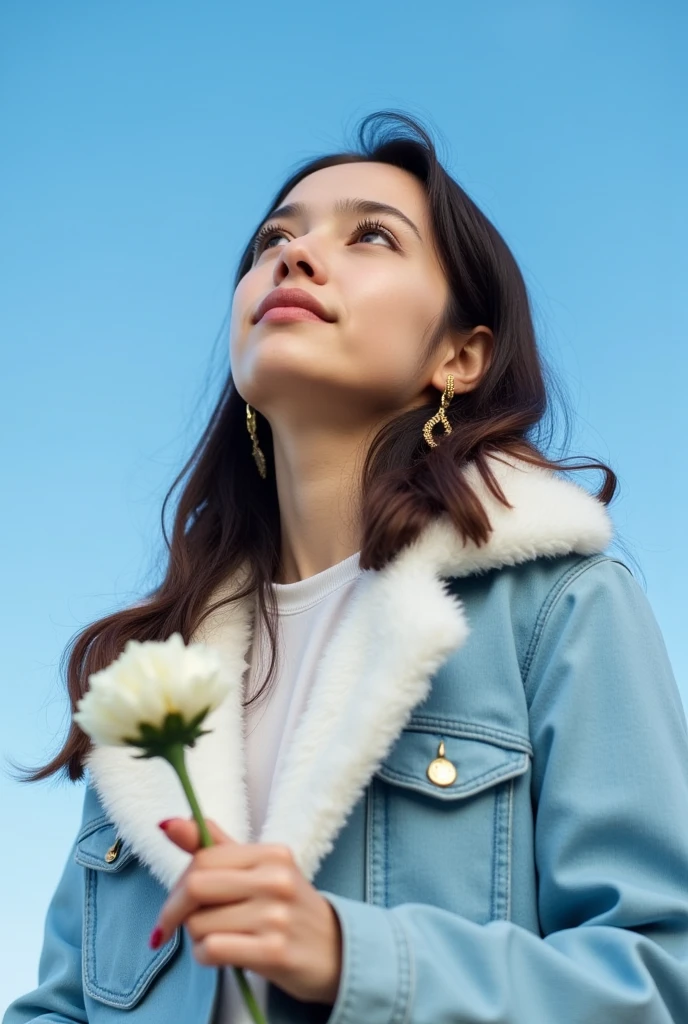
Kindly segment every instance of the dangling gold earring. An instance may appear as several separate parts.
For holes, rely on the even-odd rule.
[[[454,392],[454,379],[452,374],[448,374],[444,390],[441,397],[439,411],[425,423],[423,430],[424,439],[430,447],[436,447],[437,443],[433,438],[432,433],[432,429],[437,423],[441,423],[444,429],[445,435],[452,433],[452,428],[445,414],[445,410],[452,399]]]
[[[264,454],[258,445],[256,422],[255,410],[251,409],[250,405],[246,402],[246,416],[247,428],[252,440],[252,454],[256,463],[259,472],[262,478],[266,479],[266,464]]]

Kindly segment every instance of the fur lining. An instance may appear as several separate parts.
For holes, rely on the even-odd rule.
[[[466,468],[465,475],[487,511],[493,531],[487,543],[479,548],[471,540],[465,545],[450,523],[444,517],[430,524],[412,546],[420,559],[433,565],[436,572],[446,576],[462,577],[505,565],[513,565],[544,556],[552,557],[570,553],[591,554],[603,551],[611,541],[613,534],[612,522],[605,505],[577,484],[549,471],[509,456],[500,455],[499,459],[490,458],[491,467],[512,509],[507,508],[493,496],[473,463]]]
[[[441,577],[461,577],[546,556],[604,552],[614,532],[606,507],[576,483],[520,460],[501,455],[490,462],[512,510],[495,499],[472,464],[466,471],[488,514],[493,530],[485,546],[465,543],[445,517],[436,521],[380,571],[364,571],[317,667],[315,684],[275,779],[260,840],[288,844],[304,874],[312,880],[359,798],[419,703],[426,699],[434,674],[452,652],[464,644],[470,632],[461,601],[449,593]],[[223,704],[209,716],[204,727],[213,730],[186,753],[187,767],[204,814],[241,843],[249,839],[249,824],[243,730],[243,682],[253,630],[253,606],[245,599],[213,611],[192,638],[214,644],[221,652],[231,689]],[[141,860],[166,888],[172,889],[192,857],[161,834],[156,822],[165,817],[190,815],[185,796],[171,766],[159,758],[139,760],[128,747],[94,747],[85,762],[106,813]]]

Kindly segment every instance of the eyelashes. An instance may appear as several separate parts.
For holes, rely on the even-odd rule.
[[[270,239],[286,232],[278,223],[267,223],[257,233],[251,245],[251,252],[254,258],[261,253]],[[352,236],[370,232],[379,233],[387,238],[395,251],[401,248],[392,232],[379,221],[366,218],[357,224]]]

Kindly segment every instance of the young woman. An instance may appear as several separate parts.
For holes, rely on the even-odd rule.
[[[229,376],[207,429],[175,485],[189,472],[176,510],[166,576],[145,602],[95,622],[73,641],[67,677],[73,707],[86,688],[89,674],[111,663],[128,639],[164,639],[174,631],[218,645],[232,690],[188,758],[189,770],[217,844],[202,850],[177,778],[162,759],[138,760],[129,748],[93,747],[74,724],[59,756],[29,776],[34,781],[60,771],[86,782],[83,819],[48,912],[37,987],[9,1007],[3,1024],[35,1021],[224,1024],[247,1021],[232,967],[243,966],[272,1024],[664,1024],[688,1021],[688,730],[663,639],[644,592],[625,563],[605,553],[613,534],[608,510],[617,479],[604,464],[551,462],[537,444],[548,401],[524,280],[502,236],[441,166],[426,130],[406,115],[383,112],[363,120],[358,149],[308,163],[285,183],[240,261],[232,304]],[[605,482],[596,496],[560,471],[602,469]]]

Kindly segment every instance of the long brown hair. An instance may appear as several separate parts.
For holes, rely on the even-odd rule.
[[[600,469],[605,478],[597,497],[607,505],[615,495],[618,478],[606,464],[594,460],[571,465],[544,456],[546,414],[550,416],[550,398],[556,394],[564,410],[566,435],[570,430],[568,410],[559,384],[538,350],[526,283],[514,257],[498,230],[439,162],[434,143],[419,121],[399,111],[384,110],[367,115],[358,126],[355,148],[306,162],[283,184],[267,210],[267,218],[301,179],[318,169],[351,162],[381,161],[411,172],[424,186],[437,249],[450,287],[450,299],[420,359],[431,357],[448,329],[466,333],[479,324],[491,328],[495,341],[492,362],[477,387],[448,406],[452,432],[439,438],[437,447],[429,449],[422,436],[423,423],[437,411],[438,401],[403,413],[380,430],[370,446],[363,469],[360,567],[380,569],[438,514],[447,513],[458,531],[477,544],[485,543],[491,530],[488,515],[462,475],[466,464],[473,461],[495,497],[509,505],[488,467],[486,455],[506,451],[545,468],[569,470]],[[264,696],[275,674],[275,636],[269,591],[279,567],[279,507],[273,469],[273,447],[270,424],[257,414],[259,442],[267,460],[267,481],[257,473],[246,428],[246,407],[228,372],[210,419],[192,453],[167,492],[162,508],[162,531],[168,554],[164,577],[143,603],[105,616],[76,633],[61,656],[72,711],[87,689],[88,676],[115,660],[128,640],[164,639],[179,630],[186,642],[211,609],[252,594],[269,637],[272,654],[265,682],[246,704]],[[61,750],[45,765],[25,773],[21,781],[39,781],[60,771],[75,782],[84,775],[83,759],[92,742],[73,721]],[[223,600],[208,604],[214,590],[243,565],[249,565],[241,587]],[[252,265],[251,239],[243,252],[235,278],[234,288]],[[182,486],[169,539],[164,515],[172,496]]]

